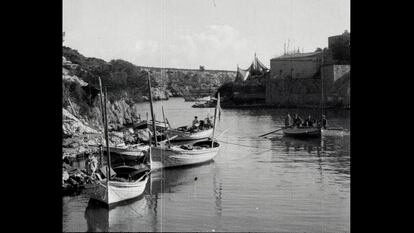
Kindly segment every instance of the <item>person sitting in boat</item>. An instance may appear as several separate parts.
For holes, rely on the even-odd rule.
[[[289,127],[293,125],[292,117],[291,117],[289,113],[288,113],[286,117],[285,118],[285,127]]]
[[[311,115],[309,115],[307,119],[305,121],[305,126],[308,127],[313,127],[314,122],[312,118],[311,119]]]
[[[326,129],[327,124],[327,120],[325,115],[322,115],[322,128],[325,129]]]
[[[293,125],[297,127],[301,127],[303,122],[303,121],[296,113],[293,121]]]
[[[197,116],[196,115],[192,123],[193,130],[194,129],[196,128],[199,127],[199,121]]]
[[[205,128],[208,129],[213,127],[213,125],[210,119],[210,117],[206,117],[205,122]]]
[[[205,121],[204,120],[200,120],[199,125],[199,129],[202,130],[205,128]]]

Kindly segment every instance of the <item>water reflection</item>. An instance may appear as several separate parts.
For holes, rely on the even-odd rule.
[[[222,182],[218,182],[218,185],[217,182],[217,175],[215,174],[213,178],[213,188],[215,201],[215,205],[216,215],[219,217],[221,217],[222,213]]]
[[[151,193],[152,195],[160,193],[172,193],[177,191],[173,189],[176,187],[178,188],[181,185],[187,185],[196,182],[197,179],[204,174],[213,174],[212,170],[214,165],[214,160],[201,164],[199,164],[182,167],[174,167],[160,170],[156,171],[151,174]]]
[[[87,224],[87,232],[108,232],[109,228],[109,216],[108,209],[103,205],[99,202],[92,199],[90,199],[87,206],[85,212],[85,216],[84,214]]]
[[[288,154],[292,148],[295,151],[304,151],[308,153],[309,154],[313,154],[313,152],[316,152],[318,156],[321,149],[322,138],[318,138],[300,139],[286,137],[282,137],[277,139],[273,139],[273,141],[280,140],[280,142],[284,144],[285,148],[285,152]]]
[[[283,153],[280,154],[276,153],[272,153],[272,161],[278,161],[281,159],[286,162],[290,163],[291,162],[317,163],[320,172],[325,171],[333,172],[339,174],[346,175],[350,175],[350,164],[349,145],[350,135],[344,136],[322,136],[321,138],[305,139],[298,139],[281,136],[272,138],[271,140],[273,149],[283,148]]]
[[[220,139],[223,143],[220,152],[212,162],[194,166],[170,168],[153,172],[143,196],[129,203],[110,210],[99,208],[89,203],[89,199],[81,198],[71,198],[64,207],[64,230],[97,231],[126,231],[130,232],[145,231],[239,231],[324,232],[349,232],[350,218],[349,208],[350,174],[350,136],[332,133],[319,139],[303,140],[284,138],[282,132],[275,133],[272,139],[256,137],[276,129],[283,124],[283,116],[288,110],[265,109],[249,110],[241,110],[223,109],[218,132],[229,129]],[[190,124],[193,116],[207,115],[207,109],[193,109],[190,102],[172,99],[164,102],[168,120],[176,126]],[[349,118],[342,118],[347,112],[327,113],[330,126],[348,128]],[[158,115],[162,115],[160,101],[157,108]],[[147,102],[141,111],[150,111]]]

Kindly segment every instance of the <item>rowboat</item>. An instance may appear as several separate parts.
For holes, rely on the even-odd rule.
[[[283,133],[285,136],[302,138],[319,137],[321,136],[321,129],[316,127],[288,127],[283,129]]]
[[[152,168],[154,169],[191,165],[203,163],[212,160],[218,153],[220,148],[220,144],[216,141],[214,141],[213,147],[211,147],[212,143],[211,139],[207,139],[205,140],[198,141],[190,145],[173,145],[169,147],[166,145],[162,145],[157,147],[153,146],[151,147],[152,157]]]
[[[202,97],[188,96],[184,96],[184,100],[187,102],[197,102],[210,101],[211,99],[211,97],[210,96]]]
[[[134,198],[138,197],[144,192],[148,179],[149,171],[126,166],[121,166],[113,169],[117,174],[109,180],[109,183],[106,178],[96,183],[88,184],[85,185],[85,194],[89,195],[91,199],[97,200],[110,207],[114,204]]]
[[[140,129],[151,128],[152,124],[152,121],[150,120],[144,120],[138,123],[134,126],[134,129]],[[165,130],[166,126],[166,122],[156,121],[155,122],[155,123],[157,131],[161,131]]]
[[[107,112],[107,93],[105,88],[105,96],[102,91],[101,81],[99,77],[100,93],[105,98],[100,100],[103,111],[102,115],[105,128],[104,127],[105,142],[107,154],[107,167],[101,167],[100,172],[96,173],[96,179],[91,183],[85,184],[85,193],[90,196],[90,198],[101,202],[109,207],[114,204],[140,196],[144,192],[151,170],[146,167],[148,165],[144,162],[140,164],[143,165],[139,168],[128,166],[121,166],[112,168],[111,163],[111,150],[109,146],[109,140]],[[149,150],[148,154],[151,159],[151,153]],[[129,153],[121,150],[121,152]],[[101,179],[103,175],[104,179]]]
[[[216,104],[215,102],[217,101],[209,101],[205,102],[195,103],[195,104],[191,106],[194,108],[213,108],[217,105]]]
[[[110,152],[113,157],[114,160],[118,160],[120,159],[126,161],[136,161],[139,159],[143,158],[146,154],[149,148],[149,145],[136,144],[135,145],[121,146],[114,147],[110,147]],[[103,151],[106,152],[108,148],[104,147],[103,146]]]
[[[211,136],[213,132],[213,128],[211,128],[200,130],[199,129],[193,130],[185,130],[189,127],[187,126],[183,126],[176,129],[169,129],[167,132],[168,136],[171,137],[177,135],[177,137],[170,141],[181,141],[194,140],[198,140],[207,138],[211,137]]]

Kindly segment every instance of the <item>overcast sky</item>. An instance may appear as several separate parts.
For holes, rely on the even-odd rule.
[[[283,53],[285,43],[290,39],[291,48],[298,47],[305,52],[312,52],[318,47],[327,47],[329,36],[341,34],[346,30],[350,31],[350,0],[345,0],[63,0],[63,29],[65,33],[65,45],[77,50],[85,56],[101,58],[107,61],[114,59],[123,59],[137,65],[162,67],[193,68],[198,69],[201,64],[207,69],[216,69],[235,70],[237,64],[242,68],[246,68],[250,65],[255,52],[260,60],[269,68],[270,58]]]

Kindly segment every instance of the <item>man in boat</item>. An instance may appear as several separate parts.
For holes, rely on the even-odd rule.
[[[288,113],[286,117],[285,118],[285,127],[289,127],[292,126],[293,122],[292,123],[292,118],[289,113]]]
[[[197,128],[199,125],[199,121],[197,116],[196,115],[192,123],[192,125],[193,129]]]
[[[205,125],[205,121],[204,120],[200,120],[199,125],[199,129],[202,130],[206,127]]]
[[[311,119],[311,115],[309,115],[307,119],[305,121],[305,126],[308,127],[313,127],[314,122],[312,118]]]
[[[327,124],[327,120],[325,115],[322,115],[322,128],[325,129],[326,129]]]
[[[303,121],[302,120],[296,113],[294,119],[293,124],[294,126],[299,127],[301,126]]]
[[[211,118],[207,116],[205,120],[205,127],[208,129],[213,127],[213,125],[210,119]]]

